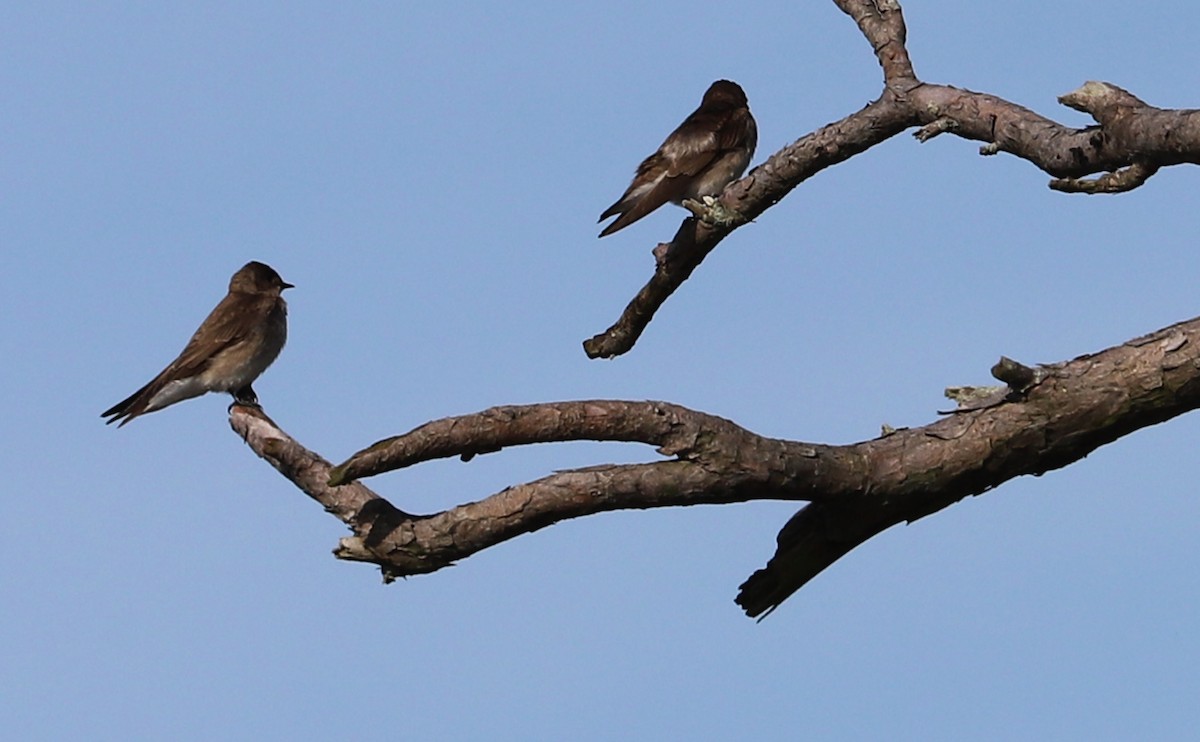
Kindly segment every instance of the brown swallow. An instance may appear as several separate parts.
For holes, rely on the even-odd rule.
[[[617,219],[601,231],[600,237],[613,233],[644,217],[669,201],[678,204],[686,200],[718,195],[727,184],[740,177],[752,158],[757,142],[757,129],[744,92],[736,82],[719,79],[708,88],[699,107],[672,132],[657,150],[640,164],[626,192],[600,216],[599,222],[618,214]]]
[[[129,397],[102,413],[108,424],[120,420],[118,428],[136,417],[209,392],[229,392],[237,403],[257,405],[257,398],[250,384],[277,358],[285,343],[287,334],[286,303],[280,293],[293,285],[285,282],[270,266],[252,260],[231,277],[228,293],[201,324],[180,355],[152,380]]]

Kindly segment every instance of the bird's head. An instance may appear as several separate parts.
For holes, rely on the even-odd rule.
[[[230,292],[253,293],[265,294],[272,293],[277,295],[285,289],[294,287],[293,285],[284,281],[276,271],[266,264],[252,260],[236,272],[232,277],[230,283]]]

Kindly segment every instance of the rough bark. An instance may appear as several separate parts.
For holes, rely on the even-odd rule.
[[[491,408],[475,414],[437,420],[369,447],[336,467],[294,441],[257,408],[231,407],[231,424],[253,449],[352,530],[335,551],[338,558],[377,563],[387,579],[436,570],[495,544],[561,520],[609,510],[777,499],[807,502],[780,532],[775,556],[742,585],[736,600],[750,616],[764,616],[838,558],[891,525],[913,521],[1014,478],[1060,468],[1129,433],[1200,406],[1200,320],[1189,320],[1101,352],[1052,365],[1029,367],[1003,358],[991,372],[1005,387],[947,389],[960,406],[928,426],[894,431],[853,445],[833,446],[765,438],[726,420],[668,403],[595,400]],[[945,133],[983,142],[982,155],[1008,151],[1052,175],[1051,188],[1070,193],[1116,193],[1136,188],[1163,166],[1200,162],[1200,118],[1195,111],[1157,109],[1112,84],[1091,82],[1059,98],[1063,104],[1091,114],[1098,126],[1073,130],[1002,98],[918,80],[905,47],[905,25],[896,0],[833,0],[858,24],[884,70],[884,92],[865,108],[802,137],[726,188],[714,206],[694,205],[672,240],[655,248],[656,272],[610,329],[584,343],[589,357],[610,357],[630,350],[659,307],[726,236],[764,212],[807,178],[910,128],[921,142]],[[655,447],[665,460],[647,464],[598,466],[556,473],[423,517],[401,512],[356,479],[438,458],[458,456],[464,460],[519,444],[580,440],[641,442]]]
[[[1100,445],[1200,406],[1200,322],[1198,318],[1069,362],[1030,368],[1006,360],[992,370],[1009,386],[955,391],[961,407],[927,426],[894,431],[853,445],[833,446],[765,438],[724,419],[663,402],[596,400],[502,407],[435,421],[368,447],[336,467],[294,441],[258,409],[233,406],[230,422],[254,450],[351,528],[354,535],[342,540],[337,557],[380,564],[386,579],[433,571],[495,544],[568,518],[611,510],[777,499],[810,502],[781,530],[775,557],[742,585],[738,601],[750,616],[764,615],[830,564],[871,536],[897,523],[910,522],[1021,475],[1036,475],[1078,461]],[[599,466],[560,472],[427,517],[404,514],[355,480],[435,459],[500,451],[504,446],[582,440],[646,442],[668,459],[657,463]]]

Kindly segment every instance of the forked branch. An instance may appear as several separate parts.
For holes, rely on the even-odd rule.
[[[751,616],[766,614],[818,573],[868,538],[897,523],[913,521],[1018,476],[1041,473],[1078,461],[1100,445],[1200,406],[1200,322],[1198,318],[1069,362],[1031,368],[1005,359],[992,370],[1007,386],[966,395],[959,387],[960,407],[934,423],[850,445],[833,446],[761,437],[725,419],[666,403],[599,400],[502,407],[433,422],[371,446],[336,468],[286,435],[260,411],[234,406],[230,421],[250,446],[354,531],[335,552],[341,558],[378,563],[387,579],[436,570],[497,543],[566,519],[612,510],[777,499],[810,502],[781,530],[775,557],[743,584],[737,600]],[[449,456],[465,457],[521,444],[582,440],[647,442],[667,459],[654,463],[598,466],[560,472],[427,516],[405,514],[353,479]]]

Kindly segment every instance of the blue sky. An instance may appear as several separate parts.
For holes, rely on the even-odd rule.
[[[0,332],[5,361],[5,516],[0,523],[0,729],[25,739],[341,739],[374,733],[445,739],[703,739],[762,738],[1081,739],[1176,738],[1195,731],[1200,661],[1194,446],[1200,427],[1193,415],[1132,435],[1065,470],[1019,481],[872,540],[827,571],[760,625],[747,620],[732,602],[738,584],[766,560],[794,504],[772,503],[610,514],[564,523],[492,548],[440,573],[382,586],[376,570],[330,557],[344,529],[249,451],[227,426],[224,397],[195,399],[115,431],[98,417],[171,360],[246,260],[265,260],[291,282],[289,347],[255,386],[269,414],[301,442],[332,460],[431,419],[501,404],[598,397],[668,400],[728,417],[762,434],[838,444],[933,420],[945,386],[984,383],[1001,353],[1027,363],[1063,361],[1197,314],[1195,171],[1172,167],[1123,197],[1068,196],[1047,190],[1045,174],[1007,155],[979,158],[976,145],[946,136],[923,145],[904,135],[817,176],[723,243],[663,309],[630,355],[589,362],[579,343],[609,325],[652,270],[651,248],[673,234],[683,212],[669,207],[600,242],[595,217],[623,191],[634,168],[695,105],[711,80],[727,76],[745,87],[761,134],[756,159],[877,97],[881,73],[855,26],[830,3],[666,3],[220,3],[12,3],[0,10]],[[1109,80],[1162,107],[1197,106],[1200,11],[1188,4],[1016,0],[1000,5],[909,0],[909,48],[922,78],[993,93],[1077,127],[1091,122],[1054,101],[1088,79]],[[649,447],[583,443],[539,446],[388,474],[367,482],[403,509],[430,513],[569,466],[655,459]]]

